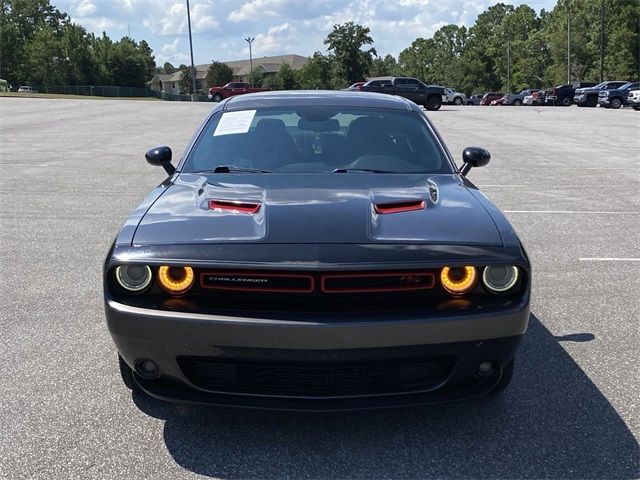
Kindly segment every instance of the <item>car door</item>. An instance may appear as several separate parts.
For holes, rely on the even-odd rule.
[[[423,83],[416,79],[408,78],[396,79],[396,87],[399,94],[418,104],[424,104],[426,101],[426,87]]]

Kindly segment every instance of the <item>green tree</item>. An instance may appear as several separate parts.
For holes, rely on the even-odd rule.
[[[180,68],[181,73],[179,83],[179,89],[180,93],[185,94],[190,94],[192,91],[192,71],[191,67],[180,65],[185,68]]]
[[[514,6],[499,3],[490,7],[484,12],[479,15],[475,23],[469,30],[469,34],[462,57],[460,78],[466,92],[473,88],[484,91],[498,90],[502,88],[502,81],[499,68],[495,64],[504,62],[506,44],[501,27],[505,17],[514,11]]]
[[[170,62],[165,62],[162,68],[164,73],[167,74],[171,74],[177,71],[177,68],[173,66]]]
[[[399,65],[406,75],[415,77],[423,80],[426,79],[427,73],[431,68],[433,63],[433,39],[418,38],[407,48],[400,52],[399,57]]]
[[[206,85],[209,87],[218,86],[222,86],[229,82],[233,80],[233,71],[227,64],[217,61],[213,60],[207,71],[206,78]]]
[[[356,81],[363,80],[369,73],[373,61],[373,57],[377,55],[375,48],[370,48],[366,50],[362,50],[363,47],[374,43],[368,27],[355,24],[351,21],[341,25],[339,24],[334,25],[332,33],[330,32],[324,42],[328,49],[334,56],[337,77],[343,81],[346,86]]]
[[[333,85],[332,73],[333,69],[333,57],[324,55],[316,51],[298,73],[298,78],[301,89],[331,89]]]
[[[395,58],[391,55],[387,54],[384,58],[380,57],[373,58],[371,69],[370,67],[370,74],[372,77],[385,76],[397,76],[402,74],[402,71],[398,63]]]
[[[128,37],[123,37],[120,41],[113,44],[113,48],[111,61],[111,65],[114,84],[123,86],[144,87],[146,81],[150,80],[153,70],[149,68],[152,63],[155,69],[155,62],[149,58],[149,54],[142,51],[137,43]]]
[[[289,64],[285,62],[280,67],[276,74],[266,79],[263,84],[275,90],[292,90],[298,88],[297,76]]]
[[[45,52],[42,48],[42,42],[48,42],[49,46],[53,46],[52,41],[59,39],[63,27],[68,21],[68,16],[49,4],[49,0],[0,0],[0,78],[4,78],[13,84],[27,83],[33,76],[38,77],[44,70],[54,72],[56,68],[53,64],[53,58],[58,52],[51,51],[51,58],[46,58]],[[39,31],[45,27],[49,28],[46,33],[40,35],[36,41],[38,44],[29,48],[29,44]],[[48,65],[37,65],[27,57],[35,52],[41,60]]]
[[[249,83],[253,85],[254,87],[259,88],[263,86],[264,76],[264,70],[259,66],[253,68],[249,75]]]
[[[21,80],[25,83],[29,83],[37,85],[57,85],[61,84],[63,79],[60,70],[59,65],[63,60],[59,41],[56,37],[52,28],[48,26],[44,26],[32,37],[25,47],[24,51],[25,57],[25,68],[22,73],[27,77]]]

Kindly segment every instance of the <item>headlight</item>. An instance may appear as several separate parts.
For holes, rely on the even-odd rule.
[[[167,292],[175,295],[184,293],[192,287],[194,280],[194,273],[192,267],[184,267],[162,266],[158,270],[158,281],[160,286]]]
[[[119,285],[130,292],[139,292],[147,288],[151,282],[152,278],[152,273],[150,267],[145,265],[124,265],[122,266],[118,266],[115,271],[115,277]]]
[[[503,293],[508,291],[514,287],[517,283],[519,278],[519,269],[515,266],[489,266],[484,268],[483,274],[482,276],[485,287],[490,291],[496,293]]]
[[[442,269],[440,277],[443,288],[454,295],[462,295],[472,290],[475,286],[477,282],[477,275],[476,268],[472,266],[465,266],[463,267],[445,267]]]

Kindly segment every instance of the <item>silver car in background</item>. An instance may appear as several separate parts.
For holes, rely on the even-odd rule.
[[[523,104],[526,96],[532,96],[534,92],[538,92],[542,90],[539,89],[529,89],[523,90],[517,94],[508,94],[504,95],[503,100],[503,105],[510,105],[519,106]]]

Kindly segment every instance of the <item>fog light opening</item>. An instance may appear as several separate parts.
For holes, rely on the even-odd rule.
[[[160,373],[159,367],[154,361],[147,359],[141,359],[136,362],[137,367],[136,370],[138,374],[142,377],[146,379],[151,379],[159,377]]]
[[[496,369],[494,363],[489,361],[485,361],[485,362],[480,363],[478,367],[478,376],[482,378],[488,378],[492,376],[496,373]]]

